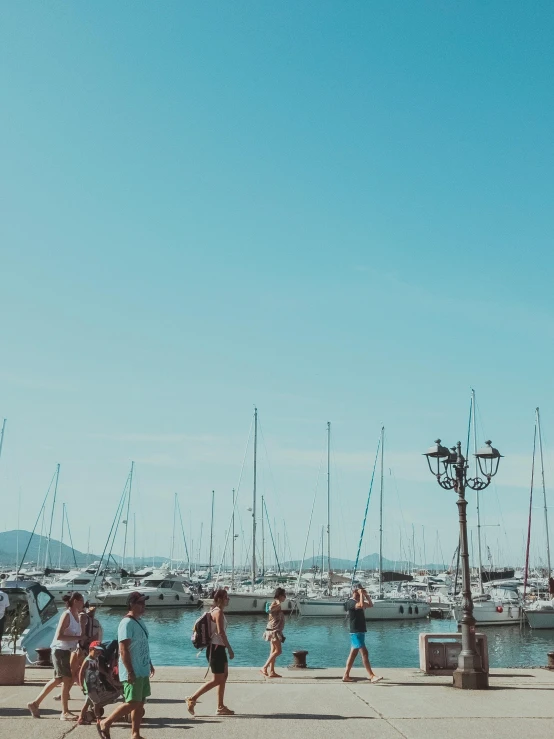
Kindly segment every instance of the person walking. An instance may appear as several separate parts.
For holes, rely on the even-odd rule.
[[[286,598],[286,592],[284,588],[278,587],[275,592],[273,601],[269,606],[269,618],[264,635],[264,639],[270,643],[270,652],[267,660],[260,671],[263,675],[269,678],[279,678],[283,676],[276,673],[275,668],[276,659],[282,654],[282,644],[285,640],[283,632],[284,630],[285,620],[281,605]]]
[[[64,721],[76,721],[77,717],[69,711],[68,703],[70,689],[73,683],[73,679],[70,662],[72,653],[78,646],[79,641],[82,636],[82,629],[79,616],[84,606],[83,596],[79,592],[74,592],[69,596],[64,596],[67,608],[61,615],[54,639],[51,645],[52,653],[52,660],[54,667],[54,678],[47,683],[36,699],[26,705],[34,718],[40,718],[39,708],[41,703],[54,688],[61,684],[62,688],[61,698],[62,708],[60,719]]]
[[[234,715],[235,712],[228,708],[224,703],[225,688],[228,677],[228,662],[227,653],[230,660],[234,658],[234,653],[229,643],[226,633],[227,622],[223,612],[229,601],[229,596],[226,590],[220,588],[214,592],[212,608],[209,613],[211,619],[210,630],[210,642],[206,654],[213,677],[203,685],[191,696],[186,698],[187,710],[193,717],[195,713],[195,706],[199,698],[205,693],[215,688],[217,689],[217,715]]]
[[[155,671],[150,658],[148,630],[142,619],[149,597],[135,590],[128,597],[127,602],[128,612],[119,625],[118,631],[119,653],[119,678],[123,685],[124,703],[120,705],[104,720],[97,723],[97,729],[101,739],[110,739],[110,727],[114,722],[130,713],[131,719],[132,739],[140,739],[140,727],[145,711],[145,701],[151,695],[150,680],[154,675]]]
[[[370,682],[375,683],[379,682],[383,678],[376,675],[373,671],[369,661],[368,652],[365,642],[365,637],[367,630],[364,610],[373,606],[371,599],[365,589],[358,583],[353,585],[351,598],[347,600],[345,607],[348,612],[351,648],[347,661],[345,671],[343,678],[343,682],[353,682],[350,673],[358,653],[361,654],[363,664],[368,674]]]
[[[9,599],[7,592],[0,590],[0,653],[2,648],[2,638],[4,633],[5,627],[6,610],[8,609],[10,604]],[[0,580],[0,586],[2,583]]]

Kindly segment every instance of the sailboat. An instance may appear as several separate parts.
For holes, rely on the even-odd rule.
[[[332,596],[332,590],[331,547],[331,532],[330,509],[331,494],[330,479],[330,452],[331,430],[331,424],[329,421],[327,424],[327,576],[328,587],[326,596],[313,598],[302,598],[297,601],[297,606],[301,616],[316,617],[345,617],[345,597]]]
[[[534,629],[554,629],[554,597],[551,600],[539,599],[524,609],[524,611],[530,626]],[[551,595],[553,594],[553,589],[554,581],[552,580],[549,538],[548,515],[544,471],[542,439],[539,408],[537,406],[536,411],[536,428],[538,432],[539,447],[541,466],[542,489],[543,493],[544,515],[546,535],[547,567],[548,588]],[[525,582],[527,582],[528,566],[528,556],[525,571]],[[529,527],[528,548],[530,541],[530,519],[529,522]]]
[[[425,618],[430,615],[430,603],[415,597],[408,596],[392,596],[384,595],[382,587],[383,581],[383,511],[384,489],[384,452],[385,430],[384,425],[381,429],[380,458],[380,502],[379,535],[379,570],[378,597],[372,597],[373,607],[364,610],[366,621],[401,620],[411,620]]]
[[[256,555],[257,527],[257,448],[258,426],[258,411],[255,407],[254,415],[253,481],[252,516],[252,538],[251,543],[252,551],[250,583],[244,590],[235,589],[234,545],[235,545],[234,522],[236,499],[235,491],[233,491],[232,538],[232,560],[231,587],[227,588],[229,597],[229,602],[225,609],[227,614],[253,615],[258,614],[266,615],[266,603],[272,599],[273,591],[258,584],[258,567]],[[294,603],[288,599],[282,605],[283,612],[291,612]],[[211,600],[206,599],[201,602],[204,608],[211,608]],[[216,578],[215,587],[223,587],[222,583],[218,583],[218,578]]]
[[[495,625],[510,625],[519,622],[522,616],[522,601],[517,588],[518,582],[503,581],[493,582],[486,593],[482,583],[486,579],[483,575],[481,534],[480,501],[479,491],[477,489],[476,496],[478,555],[478,592],[472,596],[473,604],[473,614],[478,626]],[[472,388],[470,412],[470,429],[473,422],[473,441],[475,454],[477,451],[476,426],[476,413],[475,392]],[[456,603],[453,609],[454,617],[460,625],[463,616],[462,603],[460,598]]]

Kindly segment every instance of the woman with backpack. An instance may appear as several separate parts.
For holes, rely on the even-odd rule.
[[[224,697],[226,684],[228,677],[228,659],[234,659],[234,653],[227,638],[226,632],[227,622],[223,612],[229,601],[229,595],[225,589],[217,589],[213,595],[213,605],[207,616],[209,617],[210,637],[206,654],[213,677],[208,681],[191,696],[186,698],[188,712],[193,716],[196,703],[201,696],[216,687],[218,704],[217,715],[235,715],[233,711],[224,704]]]

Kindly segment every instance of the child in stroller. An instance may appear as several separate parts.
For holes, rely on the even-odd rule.
[[[108,642],[95,641],[91,642],[88,655],[85,659],[79,673],[79,682],[86,697],[78,722],[80,724],[89,724],[100,719],[104,712],[104,707],[117,701],[122,696],[122,686],[117,676],[118,642],[115,640]]]

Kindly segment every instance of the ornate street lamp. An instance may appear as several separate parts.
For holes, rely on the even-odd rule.
[[[463,616],[461,621],[462,647],[457,668],[453,674],[453,687],[468,689],[488,689],[488,675],[483,671],[481,658],[476,649],[475,626],[476,622],[473,616],[473,604],[470,585],[470,574],[468,546],[465,487],[480,491],[487,487],[498,470],[501,454],[493,447],[490,441],[474,455],[477,460],[481,476],[468,477],[468,462],[461,453],[461,441],[449,450],[439,440],[425,453],[431,473],[435,476],[440,486],[447,490],[453,490],[459,494],[457,502],[459,513],[460,537],[460,555],[462,563],[462,604]]]

